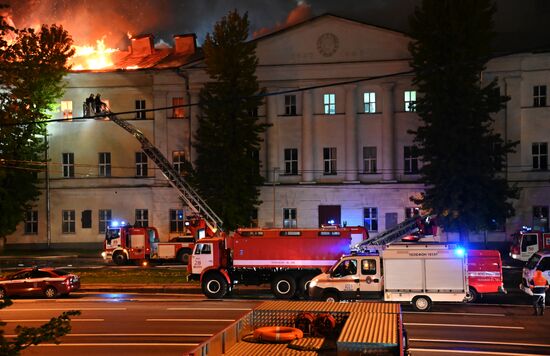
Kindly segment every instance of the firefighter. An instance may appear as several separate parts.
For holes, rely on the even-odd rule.
[[[85,101],[85,107],[84,105],[85,111],[84,117],[85,116],[92,116],[92,115],[94,111],[93,109],[94,105],[94,97],[93,92]]]
[[[97,92],[95,99],[95,113],[98,114],[102,112],[103,107],[104,103],[101,100],[100,94],[98,93]]]
[[[549,287],[549,283],[543,275],[542,270],[539,266],[535,272],[531,281],[530,282],[530,288],[533,293],[533,299],[534,315],[544,315],[545,303],[545,297],[546,291]]]

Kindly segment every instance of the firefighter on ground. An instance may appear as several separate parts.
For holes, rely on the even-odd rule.
[[[534,315],[543,315],[545,307],[545,296],[546,292],[549,287],[549,284],[545,277],[543,276],[541,268],[537,268],[534,274],[529,286],[533,293],[533,299]]]

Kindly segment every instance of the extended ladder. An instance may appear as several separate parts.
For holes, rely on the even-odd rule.
[[[107,116],[112,121],[131,134],[141,143],[143,152],[156,164],[168,181],[179,193],[181,197],[190,209],[195,213],[200,215],[205,221],[209,229],[215,233],[221,229],[223,222],[219,217],[206,203],[190,185],[184,179],[160,151],[147,139],[143,133],[125,120],[120,119],[108,109],[100,114]]]
[[[419,220],[424,221],[432,216],[427,214],[422,216],[414,216],[393,227],[383,232],[379,235],[375,237],[365,240],[356,245],[354,249],[359,250],[368,246],[378,246],[390,244],[397,241],[407,234],[413,232],[419,228]]]

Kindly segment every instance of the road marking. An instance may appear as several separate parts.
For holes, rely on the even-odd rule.
[[[467,354],[486,355],[490,355],[513,356],[541,356],[541,354],[532,354],[520,353],[502,352],[482,351],[476,350],[478,351],[457,350],[455,349],[451,350],[445,349],[439,349],[409,348],[409,351],[414,352],[426,352],[441,353],[448,354],[451,352],[454,354]]]
[[[166,308],[166,310],[175,311],[211,311],[209,310],[216,311],[249,311],[253,309],[251,308],[192,308],[176,307],[172,307],[170,308]]]
[[[406,311],[408,312],[403,312],[403,314],[412,314],[433,315],[454,315],[475,316],[485,316],[500,317],[504,317],[507,315],[503,314],[499,314],[479,313],[469,313],[461,312],[463,313],[442,312],[431,312],[433,311],[425,312],[414,312]]]
[[[215,334],[168,334],[164,333],[160,334],[119,334],[110,334],[112,333],[102,334],[97,333],[89,334],[75,334],[71,333],[64,336],[65,337],[132,337],[130,336],[139,337],[210,337]],[[13,335],[5,335],[5,337],[13,338],[19,335],[11,334]]]
[[[234,319],[166,319],[162,318],[164,319],[146,319],[146,321],[153,322],[233,322],[236,320]]]
[[[541,347],[546,348],[550,348],[550,344],[543,344],[521,343],[517,343],[497,341],[493,342],[494,341],[485,341],[463,340],[454,340],[432,339],[420,339],[410,338],[409,341],[420,342],[448,343],[459,343],[478,344],[497,345],[518,346]]]
[[[2,319],[2,321],[7,323],[26,322],[48,322],[52,319]],[[105,320],[103,319],[71,319],[71,322],[102,322]]]
[[[31,345],[34,347],[60,347],[58,346],[66,347],[89,346],[93,347],[102,346],[162,346],[179,346],[177,347],[186,346],[198,346],[200,343],[62,343],[58,344],[45,344]]]
[[[525,329],[524,327],[510,326],[485,325],[475,325],[453,324],[448,324],[426,323],[404,323],[405,326],[426,326],[447,327],[454,327],[475,328],[484,328],[505,329]]]
[[[11,308],[13,309],[4,309],[0,311],[1,312],[15,312],[36,311],[66,311],[66,308],[31,308],[19,309],[15,309]],[[85,307],[83,308],[79,307],[78,310],[83,311],[124,311],[128,309],[126,308],[103,308]]]

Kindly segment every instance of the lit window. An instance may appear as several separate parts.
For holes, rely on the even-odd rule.
[[[186,159],[185,155],[185,151],[174,151],[172,152],[172,156],[173,164],[174,168],[180,175],[184,173],[184,166]]]
[[[72,101],[61,101],[61,110],[64,119],[72,119],[73,117],[73,108]]]
[[[74,153],[63,153],[62,156],[62,163],[63,177],[66,178],[73,178],[75,175],[74,157]]]
[[[283,208],[283,228],[296,228],[297,226],[297,209],[295,208]]]
[[[547,142],[541,143],[532,143],[532,166],[533,170],[542,170],[546,171],[548,168],[548,151]]]
[[[294,148],[284,149],[284,154],[285,172],[283,172],[287,175],[297,175],[298,173],[298,149]]]
[[[99,233],[102,234],[106,232],[108,227],[111,225],[112,217],[112,211],[109,209],[100,209],[98,214],[99,218],[99,223],[98,225],[99,229]]]
[[[547,88],[546,85],[539,85],[533,87],[533,106],[536,107],[545,107],[546,105]]]
[[[404,94],[404,110],[407,112],[411,112],[416,111],[415,104],[416,106],[416,91],[405,91]]]
[[[146,101],[144,100],[135,100],[136,118],[137,119],[146,119],[146,112],[144,111],[139,111],[141,110],[145,110],[146,108]]]
[[[337,159],[336,161],[337,154],[336,147],[325,147],[323,149],[324,171],[324,175],[333,175],[337,174]]]
[[[147,157],[144,152],[136,152],[135,154],[136,172],[136,176],[139,177],[147,177],[148,175],[148,166]]]
[[[369,231],[378,231],[378,223],[377,208],[373,207],[368,207],[364,208],[364,227]]]
[[[29,210],[25,212],[24,233],[26,235],[34,235],[38,234],[38,211],[36,210]]]
[[[185,108],[183,107],[184,103],[184,98],[182,97],[173,97],[172,100],[172,106],[174,106],[172,114],[173,119],[174,118],[184,118],[185,114]]]
[[[76,227],[75,218],[75,210],[63,210],[62,213],[62,233],[65,234],[74,234],[75,232],[75,225]]]
[[[148,227],[148,209],[136,209],[135,212],[135,226],[140,227]]]
[[[170,221],[170,232],[173,233],[183,233],[184,231],[184,210],[182,209],[170,209],[170,217],[169,215]]]
[[[335,94],[324,94],[324,113],[328,115],[332,115],[336,114],[335,98]]]
[[[100,177],[110,177],[111,175],[111,153],[109,152],[101,152],[97,155],[99,155],[98,159],[99,163],[99,172],[98,172]]]
[[[363,173],[368,174],[372,174],[377,172],[377,148],[375,147],[363,147],[363,163],[364,161]]]
[[[419,174],[419,157],[418,148],[415,146],[404,146],[404,174]]]
[[[296,95],[285,95],[285,115],[290,116],[295,116],[297,112],[296,105]]]
[[[364,95],[364,112],[367,113],[375,113],[376,111],[376,96],[375,92],[365,92]]]

